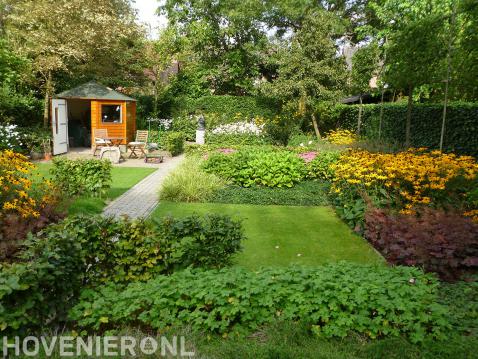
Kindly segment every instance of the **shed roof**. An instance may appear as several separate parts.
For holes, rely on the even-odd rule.
[[[64,91],[60,93],[55,96],[56,98],[87,99],[109,100],[126,101],[137,101],[132,98],[122,94],[112,89],[105,86],[94,81],[91,81],[86,83],[72,89]]]

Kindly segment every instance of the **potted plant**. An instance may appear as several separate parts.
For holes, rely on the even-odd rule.
[[[32,160],[40,160],[44,158],[43,146],[35,143],[36,144],[31,145],[30,156]]]
[[[47,160],[51,160],[52,156],[51,147],[51,143],[49,138],[47,138],[42,141],[42,145],[44,153],[44,159]]]

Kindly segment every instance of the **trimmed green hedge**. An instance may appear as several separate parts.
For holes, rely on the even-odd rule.
[[[172,111],[173,116],[177,116],[181,113],[191,113],[197,110],[201,110],[206,113],[217,113],[231,118],[238,113],[242,114],[243,116],[250,117],[260,116],[265,117],[272,117],[278,114],[280,107],[278,104],[271,100],[266,98],[250,96],[228,96],[230,95],[212,96],[213,95],[201,97],[196,99],[188,98],[178,102],[176,107]]]
[[[448,105],[444,142],[444,151],[452,151],[461,154],[478,156],[478,103],[453,103]],[[412,112],[411,135],[411,146],[416,147],[427,147],[434,150],[439,147],[443,109],[443,104],[414,104]],[[383,108],[382,139],[386,141],[403,143],[405,139],[405,133],[407,105],[402,103],[398,104],[386,103]],[[323,116],[328,124],[349,129],[356,130],[359,107],[358,105],[338,105]],[[378,139],[380,104],[370,104],[363,107],[363,118],[362,135],[372,139]]]

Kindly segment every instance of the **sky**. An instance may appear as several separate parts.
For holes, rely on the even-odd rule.
[[[160,4],[160,1],[156,0],[135,0],[133,5],[138,11],[138,15],[139,21],[146,24],[151,30],[150,37],[156,39],[158,36],[158,28],[164,28],[167,24],[167,18],[164,16],[160,16],[156,15],[156,11]]]

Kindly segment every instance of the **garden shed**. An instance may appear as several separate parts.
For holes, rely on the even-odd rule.
[[[136,100],[94,81],[90,81],[77,87],[57,94],[51,101],[51,120],[53,136],[53,155],[66,153],[70,147],[91,147],[94,142],[94,135],[95,129],[106,129],[109,136],[115,138],[117,144],[126,144],[133,140],[136,129]]]

